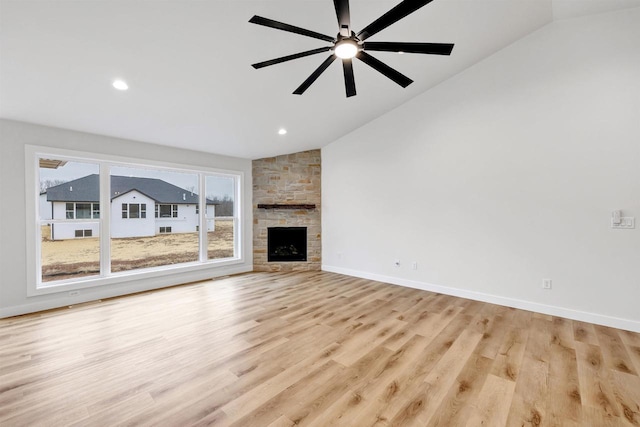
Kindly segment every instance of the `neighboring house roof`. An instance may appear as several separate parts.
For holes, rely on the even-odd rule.
[[[135,190],[152,199],[157,203],[166,204],[198,204],[198,195],[160,179],[120,176],[111,176],[111,200]],[[99,202],[99,177],[96,173],[46,189],[47,200],[57,202]],[[207,198],[207,205],[217,204]]]

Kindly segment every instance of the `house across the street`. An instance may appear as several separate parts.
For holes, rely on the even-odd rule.
[[[115,238],[153,236],[157,234],[193,232],[199,231],[199,195],[159,179],[121,176],[111,176],[111,237]],[[99,178],[96,173],[66,183],[51,187],[40,198],[40,207],[41,219],[51,219],[51,239],[56,240],[98,236],[100,211],[99,196]],[[215,204],[207,199],[206,217],[208,231],[214,231]]]

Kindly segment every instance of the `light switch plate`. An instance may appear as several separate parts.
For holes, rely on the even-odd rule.
[[[620,223],[618,224],[614,224],[612,219],[611,228],[618,229],[634,229],[635,227],[635,217],[621,217],[620,219]]]

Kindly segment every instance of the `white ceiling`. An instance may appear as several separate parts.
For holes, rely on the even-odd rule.
[[[342,70],[337,60],[301,97],[290,93],[329,55],[320,54],[254,71],[249,64],[327,45],[322,41],[247,23],[256,14],[330,35],[338,33],[334,9],[331,0],[217,0],[129,1],[105,0],[83,1],[70,0],[0,0],[0,117],[202,151],[251,158],[257,158],[321,147],[403,103],[529,33],[556,19],[638,5],[638,0],[565,0],[552,4],[550,0],[436,0],[406,18],[372,37],[370,41],[412,41],[456,43],[451,57],[407,54],[373,53],[378,58],[416,81],[405,90],[358,60],[354,66],[358,96],[345,98]],[[398,0],[351,0],[351,23],[356,32],[397,4]],[[119,93],[110,86],[115,77],[128,81],[131,90]],[[276,133],[281,126],[290,132],[282,137]]]

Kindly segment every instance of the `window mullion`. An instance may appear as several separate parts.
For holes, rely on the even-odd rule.
[[[110,195],[110,165],[106,163],[100,163],[100,178],[99,182],[100,206],[101,211],[99,220],[100,228],[100,256],[101,276],[108,276],[111,274],[110,233],[111,208]]]
[[[240,257],[241,252],[242,248],[242,231],[243,229],[240,225],[240,220],[242,205],[241,207],[242,200],[240,192],[243,184],[242,181],[243,177],[242,175],[233,178],[234,184],[234,194],[235,192],[233,207],[233,214],[234,242],[233,246],[234,248],[234,257]]]
[[[199,224],[199,258],[200,262],[206,262],[208,259],[208,227],[207,214],[205,176],[202,172],[198,174],[199,182],[199,194],[198,192],[199,214],[198,218]]]

